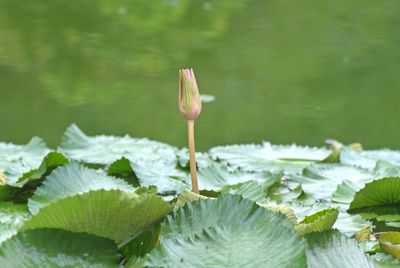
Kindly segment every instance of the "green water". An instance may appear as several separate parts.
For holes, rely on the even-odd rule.
[[[100,0],[96,1],[44,0],[0,0],[0,140],[25,144],[34,134],[43,137],[51,147],[57,145],[65,128],[74,122],[90,134],[107,134],[143,136],[181,146],[186,145],[186,125],[177,108],[177,69],[186,66],[194,67],[201,93],[215,95],[215,102],[205,104],[196,126],[198,147],[203,150],[221,144],[257,142],[269,140],[275,143],[292,143],[321,145],[325,138],[331,137],[347,142],[360,141],[368,148],[387,147],[400,148],[398,136],[400,132],[399,110],[400,106],[400,2],[395,0],[336,1],[232,0],[205,1],[193,0]]]

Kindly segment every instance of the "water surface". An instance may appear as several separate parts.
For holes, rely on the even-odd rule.
[[[43,137],[50,146],[56,146],[65,128],[74,122],[90,134],[107,134],[143,136],[181,146],[186,145],[186,126],[177,109],[177,69],[186,66],[194,67],[201,93],[215,95],[216,101],[205,105],[197,125],[198,147],[203,150],[221,144],[257,142],[268,139],[274,143],[292,143],[321,145],[325,138],[333,137],[346,142],[360,141],[368,148],[386,147],[399,148],[400,122],[398,118],[400,103],[400,1],[338,1],[226,0],[204,1],[196,0],[74,1],[60,0],[56,1],[0,0],[0,140],[25,144],[34,134]]]

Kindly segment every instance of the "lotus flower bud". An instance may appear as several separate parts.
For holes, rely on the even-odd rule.
[[[198,88],[194,74],[192,69],[186,68],[188,69],[181,69],[179,72],[179,98],[178,96],[179,109],[182,115],[189,120],[195,120],[199,115],[202,109],[202,105]]]

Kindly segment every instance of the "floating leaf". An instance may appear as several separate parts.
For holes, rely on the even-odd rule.
[[[221,194],[218,199],[209,199],[199,200],[188,203],[179,210],[166,218],[163,228],[162,235],[165,239],[184,237],[201,233],[203,229],[217,226],[221,226],[227,223],[240,225],[244,219],[248,219],[256,211],[260,212],[266,209],[261,208],[254,202],[239,195]]]
[[[243,196],[245,198],[258,202],[265,202],[267,201],[266,196],[266,188],[264,186],[257,182],[253,181],[248,181],[250,182],[247,182],[235,185],[225,187],[220,191],[223,193],[235,194]]]
[[[7,182],[6,177],[2,171],[0,171],[0,185],[5,185]]]
[[[0,143],[0,171],[1,169],[6,177],[7,184],[14,185],[23,174],[39,167],[43,159],[49,151],[42,139],[35,137],[26,145],[17,145],[5,143]]]
[[[345,234],[350,237],[355,236],[359,236],[360,240],[362,235],[366,235],[367,230],[370,234],[370,232],[372,225],[369,221],[365,220],[362,216],[358,215],[351,215],[342,211],[340,211],[338,218],[335,223],[333,227],[334,228]]]
[[[159,191],[165,195],[174,195],[186,188],[190,187],[189,181],[190,181],[188,173],[177,168],[175,164],[171,165],[162,161],[140,161],[132,162],[124,157],[111,164],[108,170],[108,174],[123,178],[126,181],[130,184],[137,186],[156,186]]]
[[[332,195],[332,201],[345,204],[349,204],[353,199],[358,187],[353,183],[351,181],[345,180],[342,183],[338,185],[336,190]]]
[[[363,218],[362,216],[358,215],[351,215],[343,211],[340,211],[337,219],[333,226],[336,229],[350,237],[354,236],[357,232],[366,227],[371,228],[371,223]],[[322,203],[316,202],[312,204],[306,204],[297,202],[290,205],[294,212],[297,218],[301,221],[307,216],[318,212],[322,210],[331,209],[331,204],[326,203]]]
[[[121,251],[124,256],[127,257],[129,263],[131,258],[143,257],[144,255],[148,253],[155,248],[159,246],[159,237],[161,230],[161,224],[159,223],[152,226],[147,230],[121,248]]]
[[[307,216],[300,222],[295,226],[295,230],[301,235],[304,235],[313,232],[320,232],[331,229],[337,219],[339,213],[338,209],[332,208],[324,210],[323,210],[309,216]]]
[[[21,203],[26,203],[27,201],[32,195],[36,188],[51,171],[58,166],[63,165],[69,161],[62,155],[56,152],[50,152],[43,160],[40,166],[25,173],[16,181],[13,182],[12,185],[6,184],[0,184],[0,201],[11,201]],[[5,178],[4,182],[7,182]]]
[[[203,168],[213,164],[216,163],[209,155],[208,153],[198,152],[197,151],[195,155],[196,157],[196,164],[198,168]],[[187,148],[183,148],[177,152],[178,162],[181,167],[188,167],[189,161],[189,152]]]
[[[389,215],[385,215],[377,216],[376,219],[378,221],[400,221],[400,214],[387,214]]]
[[[8,239],[15,234],[16,234],[19,228],[30,216],[26,205],[19,204],[15,204],[10,202],[0,202],[0,243]]]
[[[202,199],[207,199],[208,197],[197,194],[187,189],[185,189],[178,195],[177,200],[175,204],[174,209],[175,211],[184,206],[186,203]]]
[[[377,150],[371,150],[361,151],[353,150],[349,148],[346,148],[342,150],[340,157],[342,163],[350,165],[358,166],[363,168],[372,169],[376,168],[377,161],[383,160],[389,162],[393,164],[400,164],[400,152],[387,149]]]
[[[281,175],[272,174],[268,172],[252,173],[246,172],[239,170],[229,171],[227,167],[223,165],[219,164],[213,164],[203,168],[199,168],[199,188],[206,190],[221,191],[225,186],[235,185],[251,181],[255,181],[260,183],[264,185],[266,189],[280,180]]]
[[[294,224],[298,223],[297,222],[297,218],[295,214],[294,213],[293,208],[292,210],[289,206],[281,204],[272,204],[258,203],[258,205],[264,208],[273,212],[278,212],[284,215]]]
[[[348,210],[349,213],[353,214],[365,212],[371,213],[375,213],[380,215],[385,214],[393,214],[400,213],[400,177],[387,177],[367,183],[364,188],[357,192],[352,201]]]
[[[391,227],[399,228],[400,230],[400,222],[385,222],[385,225]]]
[[[217,227],[205,230],[202,234],[181,239],[176,239],[164,241],[159,250],[152,251],[146,263],[145,261],[145,267],[238,267],[265,267],[268,265],[273,265],[270,267],[305,267],[305,262],[303,244],[297,237],[293,237],[291,232],[287,229],[281,228],[269,231],[267,227],[262,228],[260,225],[253,229],[236,227]],[[271,219],[267,224],[280,224],[279,221]],[[276,232],[280,237],[272,234]]]
[[[385,252],[397,259],[400,259],[400,232],[385,232],[379,234],[378,239],[380,246],[384,252]]]
[[[341,150],[340,155],[340,162],[344,164],[358,167],[371,170],[375,168],[376,162],[376,160],[364,157],[360,154],[360,151],[351,149],[351,148],[346,147]]]
[[[376,240],[369,241],[365,243],[359,245],[364,249],[364,252],[371,254],[376,254],[374,253],[382,252],[381,248],[380,250],[379,242],[375,239]]]
[[[142,160],[149,161],[164,161],[169,163],[176,164],[176,158],[175,153],[177,149],[169,145],[154,141],[151,141],[145,138],[133,138],[129,136],[119,137],[101,135],[99,136],[88,136],[84,133],[75,125],[71,125],[65,132],[60,146],[59,151],[66,154],[70,159],[95,164],[110,165],[115,161],[123,157],[127,158],[131,161],[138,161]]]
[[[299,183],[301,183],[303,191],[311,195],[317,199],[322,199],[330,201],[333,193],[335,192],[338,186],[345,180],[347,180],[357,187],[360,188],[367,182],[373,178],[373,174],[365,170],[356,167],[333,164],[316,164],[306,168],[301,176],[292,176],[291,179]]]
[[[251,144],[245,145],[235,145],[215,147],[210,150],[210,156],[234,167],[238,167],[248,171],[269,171],[275,173],[284,170],[291,172],[297,172],[311,162],[320,161],[328,157],[331,151],[323,148],[307,147],[303,147],[295,145],[273,145],[268,142],[265,142],[260,145]]]
[[[19,177],[18,183],[24,183],[35,181],[40,179],[44,176],[49,174],[52,170],[59,166],[60,166],[64,165],[68,163],[68,159],[63,155],[57,152],[50,152],[43,160],[40,166],[36,169],[34,169],[26,173],[20,178]]]
[[[400,265],[400,260],[395,258],[389,254],[382,252],[377,252],[377,253],[373,255],[374,259],[380,264],[380,267],[389,268],[398,268]]]
[[[158,196],[146,193],[140,194],[118,190],[98,190],[82,194],[68,197],[59,200],[44,207],[35,215],[23,225],[22,230],[41,228],[58,228],[75,232],[85,232],[114,240],[120,245],[127,243],[145,230],[150,226],[163,218],[170,211],[170,206]]]
[[[293,201],[296,200],[302,196],[303,192],[301,185],[298,183],[289,182],[285,180],[284,181],[285,177],[283,177],[281,181],[272,186],[268,189],[268,198],[275,201],[284,203],[288,203]]]
[[[141,186],[149,186],[153,185],[158,187],[159,192],[166,194],[174,195],[189,187],[190,187],[190,181],[188,173],[185,172],[176,168],[176,166],[167,165],[162,162],[158,161],[153,162],[149,161],[138,161],[134,162],[131,162],[131,166],[135,173],[138,179]]]
[[[106,190],[117,189],[129,192],[134,192],[135,189],[124,181],[116,178],[98,174],[96,171],[82,166],[76,163],[72,163],[62,167],[61,167],[53,171],[52,174],[48,176],[41,186],[37,188],[34,195],[29,199],[28,204],[29,209],[32,214],[37,214],[41,208],[60,199],[67,197],[85,193],[91,191],[103,189]]]
[[[23,232],[4,242],[0,248],[0,262],[3,267],[22,267],[26,268],[47,267],[97,267],[101,268],[110,267],[118,267],[119,256],[116,245],[110,240],[87,234],[78,234],[61,230],[53,229],[39,229],[37,230],[31,230]]]
[[[9,201],[17,203],[26,203],[27,201],[33,194],[34,189],[28,188],[19,187],[7,185],[0,185],[0,201]]]
[[[365,254],[356,241],[346,236],[335,230],[331,230],[320,233],[312,233],[306,236],[308,247],[306,252],[308,267],[313,268],[339,268],[337,267],[346,268],[353,268],[357,267],[370,268],[380,267],[371,259]]]
[[[322,210],[333,208],[328,204],[326,203],[315,202],[311,204],[304,204],[303,202],[297,201],[290,204],[290,206],[293,210],[298,220],[301,221],[307,216],[313,214],[314,214]]]
[[[396,164],[393,164],[387,161],[386,161],[381,160],[376,163],[376,168],[375,166],[374,173],[377,175],[375,176],[384,177],[390,177],[395,176],[393,177],[400,176],[400,165]]]
[[[134,257],[130,258],[130,259],[125,266],[125,267],[130,268],[143,268],[145,264],[146,259],[144,258],[137,257]]]
[[[332,139],[329,139],[325,140],[325,143],[330,150],[331,150],[331,154],[323,160],[320,162],[327,163],[336,163],[340,162],[340,153],[343,147],[343,144],[336,140]]]
[[[123,179],[130,184],[136,187],[140,186],[139,185],[138,179],[136,175],[131,166],[130,160],[122,156],[122,158],[113,162],[109,167],[107,171],[108,175],[118,177]]]
[[[169,217],[164,224],[162,234],[162,242],[160,248],[151,252],[144,267],[266,267],[305,267],[304,242],[295,232],[290,221],[280,214],[269,211],[259,207],[253,202],[236,195],[223,195],[218,199],[210,199],[191,202]]]

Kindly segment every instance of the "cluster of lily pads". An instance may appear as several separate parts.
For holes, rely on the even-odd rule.
[[[2,267],[339,267],[397,267],[400,263],[400,152],[389,150],[363,150],[358,146],[344,146],[337,143],[328,148],[315,148],[292,145],[273,145],[269,143],[213,147],[207,152],[196,154],[199,177],[200,195],[191,192],[187,150],[143,138],[85,135],[75,124],[67,129],[57,150],[50,150],[40,138],[35,137],[26,145],[0,143],[0,263]]]

